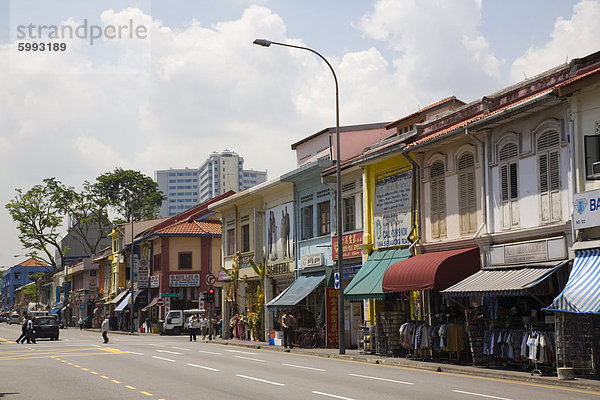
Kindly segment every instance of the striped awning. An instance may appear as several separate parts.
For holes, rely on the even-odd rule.
[[[545,310],[578,313],[587,313],[600,314],[600,248],[576,251],[573,267],[566,285],[563,290]]]
[[[527,289],[532,288],[546,279],[553,273],[562,266],[566,264],[568,260],[549,265],[548,264],[531,266],[533,265],[496,269],[486,269],[482,270],[441,292],[447,297],[488,296],[523,296],[527,294]]]

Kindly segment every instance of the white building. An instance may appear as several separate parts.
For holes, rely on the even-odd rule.
[[[231,190],[237,192],[267,181],[267,171],[243,170],[244,159],[232,151],[226,150],[220,153],[213,152],[199,168],[191,168],[160,170],[155,171],[155,180],[158,184],[160,190],[166,195],[167,199],[162,203],[159,214],[162,217],[174,216],[198,204]]]

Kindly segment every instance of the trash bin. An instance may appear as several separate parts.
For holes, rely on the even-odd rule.
[[[163,334],[164,326],[164,320],[159,320],[158,323],[158,333],[162,335]]]

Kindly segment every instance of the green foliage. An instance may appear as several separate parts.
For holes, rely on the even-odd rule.
[[[39,286],[38,279],[42,278],[45,274],[42,272],[38,272],[27,275],[29,276],[27,277],[35,283],[33,284],[23,286],[22,291],[29,299],[33,299],[37,300],[39,293]]]
[[[155,218],[162,201],[166,199],[163,193],[158,190],[158,184],[149,177],[137,171],[116,168],[113,172],[103,174],[98,177],[94,189],[99,197],[103,199],[117,214],[123,218],[120,222],[135,220],[145,220]]]

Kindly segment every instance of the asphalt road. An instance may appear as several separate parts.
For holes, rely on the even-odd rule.
[[[278,399],[293,400],[318,399],[379,400],[393,399],[526,400],[581,399],[600,398],[600,393],[564,388],[560,389],[527,383],[509,382],[487,378],[474,377],[324,358],[260,349],[250,349],[199,342],[190,342],[186,336],[175,337],[152,335],[133,336],[109,334],[110,344],[104,345],[99,333],[72,328],[61,330],[60,341],[40,340],[34,345],[21,345],[14,342],[20,332],[20,326],[1,323],[0,328],[0,398],[48,400],[55,399],[163,399],[167,400],[184,399]]]

